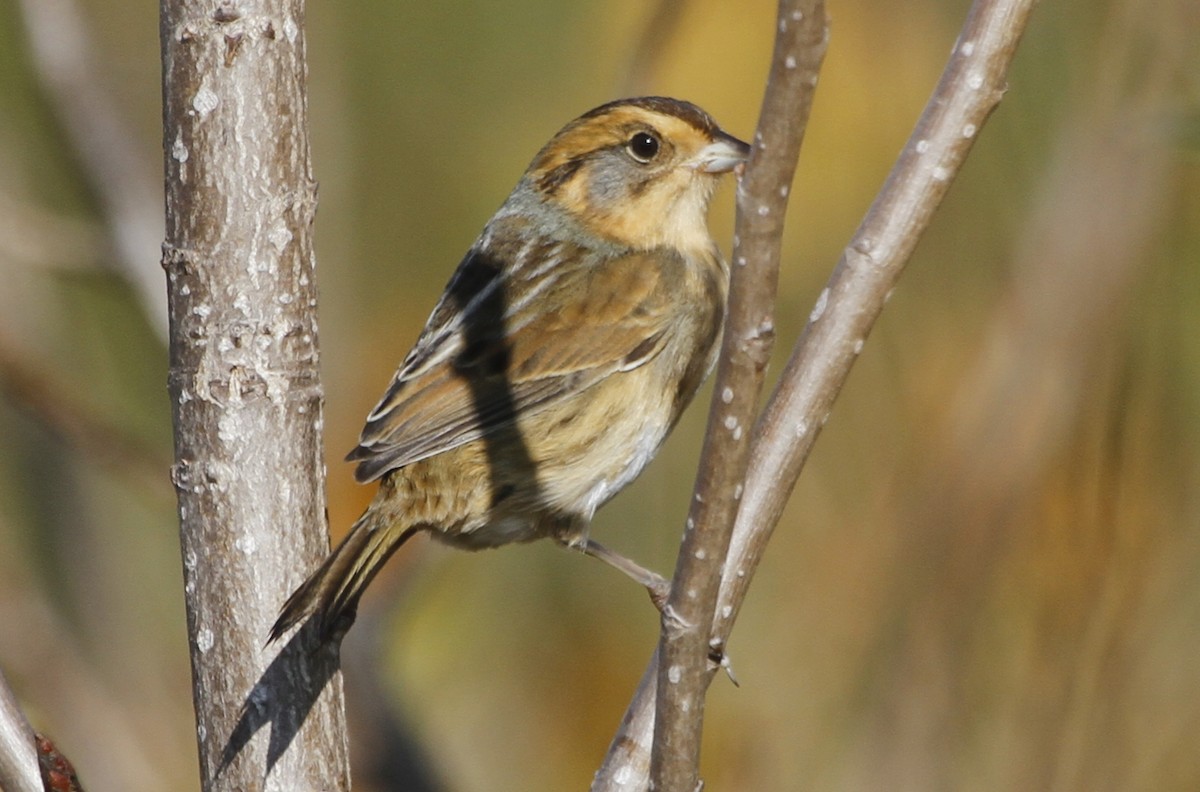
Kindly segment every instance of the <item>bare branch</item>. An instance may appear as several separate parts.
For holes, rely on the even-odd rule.
[[[724,563],[741,494],[752,426],[774,337],[774,305],[777,288],[782,235],[789,193],[828,38],[823,0],[781,0],[778,9],[774,52],[751,158],[739,185],[729,308],[700,467],[670,595],[662,620],[658,689],[651,770],[654,789],[692,791],[697,785],[705,693],[709,682],[709,655],[722,652],[720,643],[710,647],[709,638]]]
[[[1032,0],[977,0],[970,10],[945,71],[887,182],[844,252],[828,284],[822,292],[778,386],[756,426],[751,444],[743,495],[724,568],[712,636],[718,647],[727,640],[763,551],[836,396],[917,241],[962,164],[981,127],[1002,96],[1008,69],[1032,7]],[[592,790],[641,790],[648,782],[638,771],[647,763],[637,752],[648,742],[646,735],[632,730],[642,726],[656,694],[654,681],[672,678],[661,673],[644,676]]]
[[[40,774],[34,734],[5,679],[0,671],[0,789],[10,792],[44,792]]]
[[[1034,0],[975,0],[942,77],[883,188],[851,240],[810,315],[810,319],[755,430],[745,496],[731,543],[728,573],[722,581],[715,635],[727,639],[761,555],[830,409],[884,304],[933,214],[962,165],[979,132],[1006,89],[1006,76]]]
[[[164,0],[162,7],[167,233],[163,261],[168,277],[170,328],[170,376],[176,448],[172,477],[177,490],[203,790],[346,790],[350,785],[337,649],[318,651],[316,637],[301,629],[283,647],[263,645],[284,597],[328,551],[321,446],[323,399],[319,380],[312,222],[316,201],[308,138],[303,0],[267,0],[241,5],[195,0]]]

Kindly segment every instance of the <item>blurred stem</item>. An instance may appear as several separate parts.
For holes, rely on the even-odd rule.
[[[140,441],[122,428],[94,415],[86,406],[78,402],[79,392],[24,354],[0,334],[0,391],[45,427],[93,461],[132,479],[146,491],[162,496],[167,494],[163,472],[169,463],[164,454]]]
[[[315,636],[299,631],[283,647],[263,645],[285,595],[328,550],[321,443],[323,400],[319,376],[312,224],[316,203],[308,136],[303,0],[267,0],[239,5],[198,0],[161,0],[167,233],[162,260],[169,280],[170,374],[176,453],[171,475],[177,489],[202,786],[203,790],[348,790],[349,776],[342,692],[335,651],[317,651]]]
[[[151,326],[164,338],[167,330],[161,273],[155,264],[162,232],[158,196],[152,173],[145,167],[145,159],[132,143],[134,138],[101,78],[103,70],[94,60],[86,23],[74,0],[20,0],[20,4],[36,73],[63,129],[103,210],[118,271],[134,288]]]
[[[774,338],[774,314],[784,222],[792,181],[828,39],[823,0],[783,0],[778,7],[774,53],[750,160],[739,184],[729,304],[715,386],[695,489],[668,603],[663,613],[659,650],[658,687],[650,777],[655,789],[689,791],[697,787],[705,695],[710,679],[710,655],[723,653],[723,643],[710,643],[710,634],[725,559],[742,490],[752,427]]]
[[[872,678],[882,703],[873,714],[869,733],[908,735],[906,740],[881,742],[871,752],[875,783],[898,787],[954,785],[943,757],[946,734],[965,734],[977,712],[969,696],[945,696],[950,674],[968,667],[996,592],[995,577],[1033,530],[1028,517],[1064,459],[1082,471],[1090,465],[1068,454],[1096,410],[1115,411],[1110,445],[1098,464],[1118,468],[1131,464],[1122,433],[1137,422],[1130,394],[1106,385],[1105,370],[1124,357],[1119,330],[1136,305],[1137,282],[1155,261],[1150,252],[1171,219],[1172,180],[1182,154],[1163,133],[1180,77],[1189,72],[1196,30],[1188,25],[1187,0],[1159,5],[1154,18],[1122,4],[1111,6],[1095,60],[1081,67],[1082,82],[1072,94],[1073,111],[1057,134],[1053,156],[1043,165],[1035,204],[1021,222],[1011,265],[1011,280],[985,325],[977,356],[945,398],[940,422],[926,430],[933,442],[925,467],[903,485],[905,496],[893,519],[905,529],[895,552],[897,566],[909,572],[884,595],[881,622],[898,626],[867,653],[890,658]],[[1125,693],[1127,671],[1114,660],[1116,646],[1138,618],[1139,588],[1152,585],[1152,571],[1128,572],[1132,560],[1165,537],[1163,524],[1146,525],[1127,546],[1119,540],[1119,521],[1111,513],[1130,498],[1118,474],[1101,475],[1103,512],[1071,526],[1053,525],[1074,548],[1072,566],[1049,592],[1025,591],[1031,602],[1071,602],[1049,636],[1030,637],[1030,662],[1048,680],[1061,662],[1066,693],[1040,690],[1035,717],[1021,734],[1024,781],[1014,786],[1060,790],[1094,788],[1097,725],[1106,702]],[[1137,788],[1137,784],[1113,780],[1114,788]]]
[[[778,386],[754,429],[742,497],[723,570],[711,635],[714,647],[725,645],[765,547],[833,403],[911,253],[968,154],[979,131],[1003,94],[1008,70],[1033,5],[1032,0],[977,0],[970,10],[943,75],[889,177],[846,249],[814,308]],[[655,682],[678,686],[664,656],[657,673],[645,675],[593,786],[593,790],[638,790],[646,788],[644,747],[651,741],[634,730],[650,720],[641,714],[656,699]],[[716,398],[724,401],[724,383],[718,380]],[[710,682],[715,669],[707,669],[703,683]],[[655,786],[659,789],[686,789],[682,786]]]
[[[680,21],[687,6],[687,0],[658,0],[643,28],[624,78],[622,94],[632,96],[641,95],[647,93],[660,64],[663,54],[680,25]]]

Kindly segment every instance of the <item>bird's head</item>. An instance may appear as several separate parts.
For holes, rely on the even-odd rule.
[[[662,97],[645,97],[615,101],[592,110],[564,127],[536,156],[523,181],[544,200],[556,203],[595,235],[638,250],[666,246],[685,251],[712,246],[706,223],[706,209],[719,177],[748,159],[751,147],[720,129],[708,113],[688,102]]]

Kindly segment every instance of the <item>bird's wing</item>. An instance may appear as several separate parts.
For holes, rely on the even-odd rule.
[[[516,415],[531,415],[590,387],[614,373],[638,367],[659,353],[671,331],[671,304],[686,262],[677,254],[653,252],[606,257],[561,243],[532,253],[527,247],[517,254],[516,266],[507,266],[477,249],[466,255],[417,343],[402,364],[385,395],[369,416],[358,445],[346,458],[358,462],[355,478],[365,483],[387,472],[462,445],[514,424]]]

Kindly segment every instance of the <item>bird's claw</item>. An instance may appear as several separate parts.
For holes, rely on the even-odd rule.
[[[710,640],[708,658],[715,668],[723,669],[728,677],[735,687],[740,687],[740,684],[732,669],[732,664],[728,655],[724,650],[724,641],[719,638],[715,637]]]

